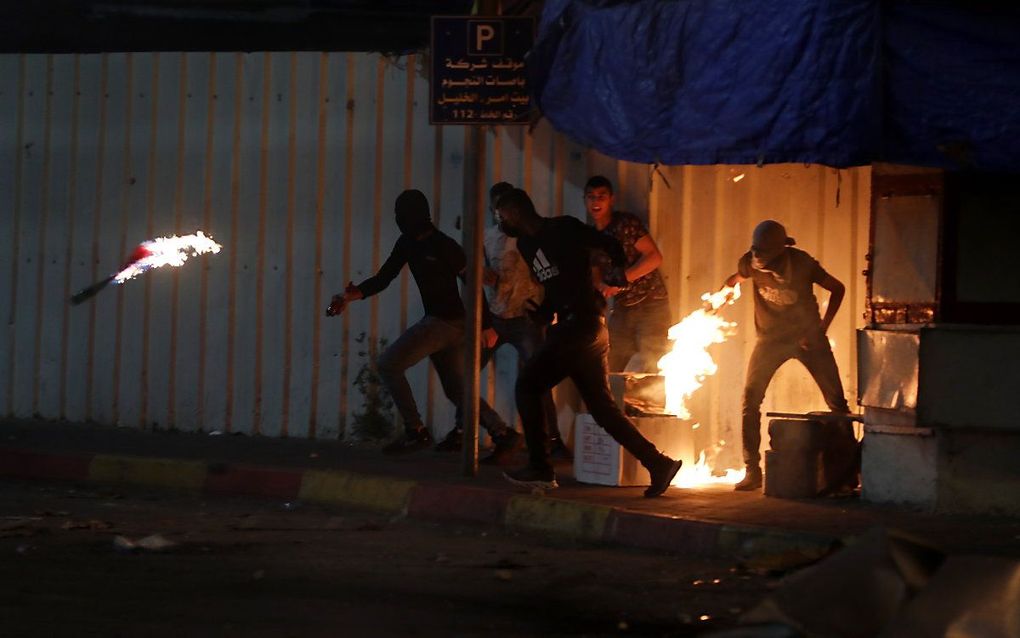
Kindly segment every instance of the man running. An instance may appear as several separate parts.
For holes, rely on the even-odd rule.
[[[651,480],[644,496],[653,497],[664,494],[682,463],[663,454],[641,434],[615,403],[608,384],[607,369],[608,339],[604,316],[605,300],[595,288],[591,274],[590,250],[601,249],[611,256],[614,270],[603,275],[609,283],[622,282],[625,256],[618,242],[573,217],[544,218],[538,215],[531,200],[523,190],[515,189],[499,199],[496,212],[500,226],[508,236],[517,238],[518,249],[545,292],[543,303],[534,306],[531,315],[537,322],[550,323],[555,315],[557,322],[549,328],[546,340],[536,354],[526,363],[516,382],[516,398],[529,451],[529,464],[523,468],[505,473],[507,479],[518,485],[548,489],[558,486],[546,449],[546,421],[542,413],[541,396],[565,378],[572,378],[595,421],[603,428],[648,470]]]
[[[405,434],[385,447],[385,453],[411,452],[430,445],[434,439],[424,425],[405,374],[406,370],[427,356],[435,368],[446,396],[456,407],[456,425],[450,436],[456,438],[462,422],[465,332],[465,310],[456,280],[464,278],[466,257],[461,245],[431,224],[428,200],[420,190],[406,190],[397,197],[395,204],[396,223],[401,232],[390,255],[377,274],[357,285],[349,283],[343,295],[334,295],[328,314],[340,314],[349,302],[370,297],[384,290],[397,276],[405,264],[409,266],[422,298],[425,316],[407,330],[379,356],[378,371],[404,421]],[[508,427],[484,400],[480,400],[480,421],[492,438],[498,450],[513,450],[518,446],[520,435]],[[488,324],[488,311],[483,313],[483,343],[491,346],[497,337]]]
[[[507,236],[496,222],[484,231],[485,269],[483,279],[491,317],[491,324],[498,337],[495,345],[482,351],[480,365],[484,368],[503,344],[509,345],[515,349],[518,355],[519,367],[535,353],[544,339],[544,327],[533,322],[527,315],[527,301],[541,302],[543,292],[541,286],[534,281],[529,267],[523,260],[517,248],[516,239]],[[542,404],[549,432],[549,448],[552,455],[559,458],[570,458],[570,453],[560,436],[555,405],[551,391],[543,395]],[[489,193],[489,208],[493,215],[499,197],[514,189],[508,182],[498,182],[491,187]],[[501,450],[483,458],[480,462],[484,464],[501,464],[509,460],[508,455]]]

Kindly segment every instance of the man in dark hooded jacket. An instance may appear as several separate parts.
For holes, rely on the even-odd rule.
[[[405,374],[406,370],[427,356],[432,362],[448,399],[456,406],[457,423],[451,435],[454,439],[461,426],[464,369],[465,311],[458,285],[458,277],[463,279],[466,263],[465,253],[457,242],[436,228],[431,222],[428,201],[420,190],[405,190],[395,201],[396,223],[401,232],[390,255],[377,274],[356,285],[349,283],[343,295],[335,295],[328,314],[339,314],[351,301],[367,298],[384,290],[407,263],[421,295],[425,316],[409,328],[383,352],[378,361],[378,369],[404,421],[405,435],[385,447],[384,452],[395,453],[412,451],[431,445],[432,437],[424,425]],[[496,453],[504,457],[519,445],[520,435],[510,428],[483,399],[480,403],[480,421],[496,445]],[[492,346],[497,336],[488,323],[488,312],[483,312],[483,344]]]

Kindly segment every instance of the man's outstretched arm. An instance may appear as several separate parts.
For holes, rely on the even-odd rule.
[[[396,278],[407,261],[407,257],[402,242],[398,240],[390,254],[377,273],[356,286],[362,298],[368,298],[382,291]]]
[[[378,272],[373,276],[356,285],[349,281],[343,293],[338,293],[334,295],[327,310],[327,316],[340,315],[350,302],[369,297],[374,295],[386,288],[400,272],[406,262],[406,256],[398,239],[391,253]]]

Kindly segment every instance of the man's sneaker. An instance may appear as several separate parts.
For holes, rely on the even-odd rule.
[[[405,435],[386,445],[383,449],[383,454],[400,454],[412,452],[429,447],[432,443],[433,439],[427,429],[422,428],[418,430],[405,433]]]
[[[462,428],[454,427],[441,442],[437,444],[435,448],[437,452],[456,452],[462,450],[463,438],[463,432]]]
[[[488,455],[480,460],[480,464],[489,465],[504,465],[511,461],[521,442],[521,435],[513,429],[507,429],[504,434],[498,437],[493,437],[495,446],[493,451]]]
[[[655,468],[650,469],[649,473],[651,479],[649,487],[644,491],[644,496],[648,498],[656,497],[662,495],[668,488],[681,467],[682,461],[673,459],[667,456],[663,456],[657,463]]]
[[[558,487],[555,477],[555,472],[551,469],[539,470],[529,465],[517,470],[509,470],[504,473],[504,477],[510,482],[519,486],[534,489],[542,489],[546,490]]]
[[[744,478],[734,486],[734,491],[754,491],[762,488],[763,478],[761,470],[757,467],[752,468],[748,467]]]
[[[550,438],[548,445],[550,458],[554,460],[563,460],[568,461],[573,459],[570,449],[566,446],[561,437],[558,436]]]

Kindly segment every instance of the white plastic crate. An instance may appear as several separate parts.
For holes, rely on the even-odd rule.
[[[598,426],[590,414],[582,413],[575,417],[574,475],[579,482],[610,486],[634,486],[649,485],[649,475],[640,462],[627,452],[604,430]],[[674,458],[680,458],[686,465],[694,462],[693,422],[670,416],[629,417],[641,433],[661,451]]]

